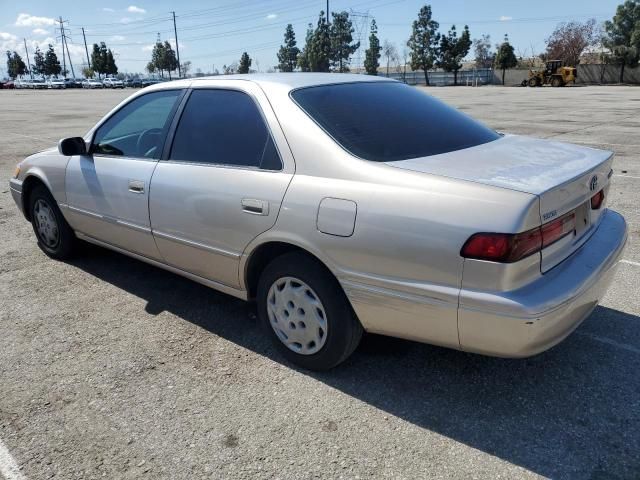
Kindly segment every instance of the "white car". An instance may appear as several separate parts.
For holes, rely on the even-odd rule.
[[[60,79],[49,79],[47,83],[47,87],[50,89],[65,89],[66,87],[64,80]]]
[[[124,89],[125,86],[123,81],[116,78],[110,77],[109,77],[104,80],[103,84],[105,88],[120,88]]]
[[[104,87],[103,83],[98,80],[94,79],[87,79],[82,83],[82,87],[88,89],[96,89],[96,88],[100,89],[104,88]]]

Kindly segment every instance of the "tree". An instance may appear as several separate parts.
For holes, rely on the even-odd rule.
[[[34,55],[34,65],[32,70],[35,75],[39,75],[44,76],[46,73],[46,69],[45,58],[42,52],[39,47],[36,47]]]
[[[165,61],[165,46],[161,41],[157,41],[153,48],[152,53],[151,63],[153,64],[155,71],[159,71],[161,77],[164,77]]]
[[[25,64],[18,52],[6,50],[7,60],[7,73],[10,78],[14,79],[27,73],[27,69]]]
[[[385,39],[382,48],[382,54],[386,59],[386,75],[389,76],[389,70],[391,61],[395,61],[397,56],[397,50],[394,44]]]
[[[297,63],[298,66],[302,72],[307,72],[311,71],[310,67],[309,58],[309,52],[312,50],[313,36],[314,31],[311,23],[309,23],[308,26],[305,39],[305,45],[302,51],[298,54]]]
[[[223,65],[223,73],[224,75],[228,75],[236,73],[238,69],[238,65],[235,61],[233,63],[227,66],[228,65]]]
[[[307,58],[310,71],[315,72],[329,72],[331,62],[332,54],[330,30],[325,18],[324,11],[320,11],[317,25],[312,35],[310,48],[307,54]]]
[[[104,72],[108,75],[117,75],[118,71],[118,69],[115,63],[114,57],[112,51],[108,48],[106,55]]]
[[[106,46],[105,42],[100,42],[100,44],[94,44],[92,49],[91,60],[92,70],[97,73],[99,77],[103,74],[111,74],[115,68],[115,72],[113,74],[117,73],[117,68],[114,61],[112,53],[111,54],[111,60],[109,57],[111,51]]]
[[[192,63],[191,61],[186,61],[182,63],[181,66],[182,73],[184,77],[188,77],[188,73],[191,69]]]
[[[411,49],[411,67],[415,70],[423,70],[425,78],[426,85],[429,85],[428,70],[432,68],[437,57],[440,36],[438,32],[439,24],[432,19],[432,11],[430,5],[425,5],[419,10],[418,19],[413,22],[412,33],[406,45]]]
[[[239,64],[238,63],[237,73],[242,74],[248,74],[250,70],[250,67],[252,63],[252,61],[247,52],[243,52],[242,56],[241,56]]]
[[[82,70],[82,74],[84,77],[85,78],[92,78],[94,75],[94,70],[88,67],[83,67]]]
[[[171,72],[177,70],[179,65],[177,59],[176,52],[172,49],[171,44],[166,40],[163,47],[162,65],[162,69],[168,71],[169,75],[169,79],[171,80]]]
[[[619,82],[623,83],[625,66],[634,67],[640,62],[640,1],[636,0],[626,0],[624,4],[618,6],[615,15],[611,21],[605,22],[605,29],[606,35],[603,41],[604,45],[611,50],[613,61],[621,66],[620,71]]]
[[[462,33],[459,38],[454,24],[447,35],[442,35],[440,45],[438,58],[436,64],[445,71],[454,73],[454,85],[457,85],[457,77],[459,69],[462,67],[462,61],[467,55],[470,49],[472,43],[468,26],[466,24]]]
[[[284,38],[284,44],[281,46],[277,55],[279,62],[277,67],[280,72],[293,72],[297,65],[298,55],[300,54],[300,50],[297,46],[295,35],[292,24],[288,24],[285,31]]]
[[[495,58],[495,54],[491,50],[491,42],[490,35],[483,35],[480,39],[473,39],[474,50],[475,64],[476,68],[483,69],[491,68],[493,66]]]
[[[579,64],[581,56],[585,49],[596,44],[598,40],[596,19],[591,19],[584,23],[573,21],[557,25],[551,36],[547,38],[546,55],[549,60],[555,59],[561,60],[568,65],[575,66]]]
[[[377,35],[377,25],[374,18],[371,23],[369,41],[369,48],[366,50],[365,55],[364,66],[367,74],[372,75],[377,75],[379,64],[379,60],[381,56],[381,48],[379,39]]]
[[[502,69],[502,84],[505,85],[505,73],[507,69],[512,68],[516,66],[518,62],[516,55],[515,55],[513,46],[509,43],[508,36],[505,34],[503,43],[497,47],[497,52],[495,61],[497,68]]]
[[[156,72],[156,66],[153,61],[151,61],[147,63],[146,68],[147,72],[152,75]]]
[[[361,46],[359,42],[353,44],[353,37],[354,29],[348,13],[349,12],[344,11],[340,12],[332,12],[333,21],[329,29],[331,49],[330,59],[333,70],[342,73],[349,71],[350,56]]]
[[[48,76],[57,76],[62,72],[62,68],[55,52],[52,45],[50,43],[44,57],[44,74]]]

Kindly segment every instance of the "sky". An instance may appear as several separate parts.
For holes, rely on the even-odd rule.
[[[293,25],[300,49],[304,41],[307,24],[317,22],[319,12],[326,9],[326,0],[221,0],[217,1],[183,0],[179,2],[167,0],[56,0],[38,0],[28,1],[0,0],[0,51],[15,50],[25,59],[25,38],[31,59],[37,45],[44,51],[50,42],[61,56],[60,16],[63,21],[72,63],[78,76],[87,62],[83,40],[82,27],[91,52],[91,44],[103,41],[113,50],[120,73],[142,72],[150,59],[152,47],[158,37],[163,41],[168,40],[175,48],[175,37],[171,11],[175,11],[181,62],[192,61],[191,73],[222,71],[222,66],[238,61],[243,51],[247,51],[253,60],[252,69],[264,72],[278,64],[276,55],[288,22]],[[600,22],[611,18],[621,0],[538,0],[534,2],[519,0],[487,0],[483,1],[435,0],[431,2],[434,20],[439,21],[441,31],[446,32],[454,23],[459,29],[468,24],[473,38],[489,34],[494,45],[507,34],[519,57],[544,52],[545,41],[558,23],[574,20],[581,21],[594,17]],[[360,31],[363,45],[368,38],[369,28],[366,23],[375,17],[381,41],[389,40],[401,53],[411,32],[411,25],[424,1],[412,0],[330,0],[330,11],[353,11],[356,41]],[[0,63],[0,77],[6,76],[6,61]],[[365,55],[356,53],[353,63],[361,62]]]

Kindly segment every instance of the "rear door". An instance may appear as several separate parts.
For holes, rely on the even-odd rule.
[[[161,154],[169,127],[183,90],[163,90],[145,94],[137,97],[117,111],[97,128],[88,155],[71,157],[67,167],[65,179],[69,218],[75,230],[102,241],[151,258],[160,258],[152,236],[149,219],[148,200],[150,180]]]
[[[238,269],[240,257],[247,245],[258,235],[274,225],[286,190],[294,172],[293,159],[269,103],[261,89],[255,83],[244,81],[222,80],[215,82],[215,87],[194,88],[190,93],[178,118],[170,149],[166,154],[166,159],[159,162],[151,182],[150,215],[154,238],[165,261],[171,265],[199,276],[235,288],[239,287]]]

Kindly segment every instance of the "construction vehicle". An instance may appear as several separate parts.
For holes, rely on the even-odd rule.
[[[522,81],[522,86],[537,87],[549,84],[554,87],[561,87],[575,81],[577,76],[577,68],[575,67],[563,66],[561,60],[551,60],[546,62],[545,70],[529,70],[529,78]]]

